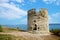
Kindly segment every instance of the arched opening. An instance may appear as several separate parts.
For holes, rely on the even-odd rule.
[[[35,23],[34,27],[35,26],[33,30],[37,30],[37,25]]]

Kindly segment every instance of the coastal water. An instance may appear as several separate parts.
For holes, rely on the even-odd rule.
[[[53,29],[60,29],[60,24],[49,24],[49,28],[50,30]]]
[[[27,30],[28,26],[24,24],[19,24],[21,25],[3,25],[3,26],[11,28],[17,28],[18,26],[18,28],[23,30]],[[60,24],[49,24],[49,28],[50,30],[53,29],[60,29]]]

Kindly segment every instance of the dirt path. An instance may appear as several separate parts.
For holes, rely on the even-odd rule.
[[[42,36],[39,34],[34,34],[26,32],[21,32],[15,31],[15,32],[3,33],[5,32],[0,32],[0,34],[8,34],[16,36],[40,36],[38,35]]]

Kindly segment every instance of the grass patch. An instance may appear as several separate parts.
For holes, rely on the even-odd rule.
[[[0,34],[0,40],[15,40],[15,37],[11,35],[5,34]]]
[[[27,39],[21,36],[18,36],[18,37],[7,34],[0,34],[0,40],[27,40]]]
[[[3,29],[1,25],[0,26],[0,32],[3,32]]]
[[[18,29],[14,28],[3,28],[3,32],[8,32],[6,33],[11,32],[18,31]]]

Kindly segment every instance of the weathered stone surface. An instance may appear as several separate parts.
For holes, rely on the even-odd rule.
[[[44,34],[49,32],[49,28],[48,21],[48,11],[45,9],[43,8],[42,7],[38,13],[37,14],[35,9],[33,9],[29,10],[28,13],[28,31],[31,31],[35,33],[40,33]]]

